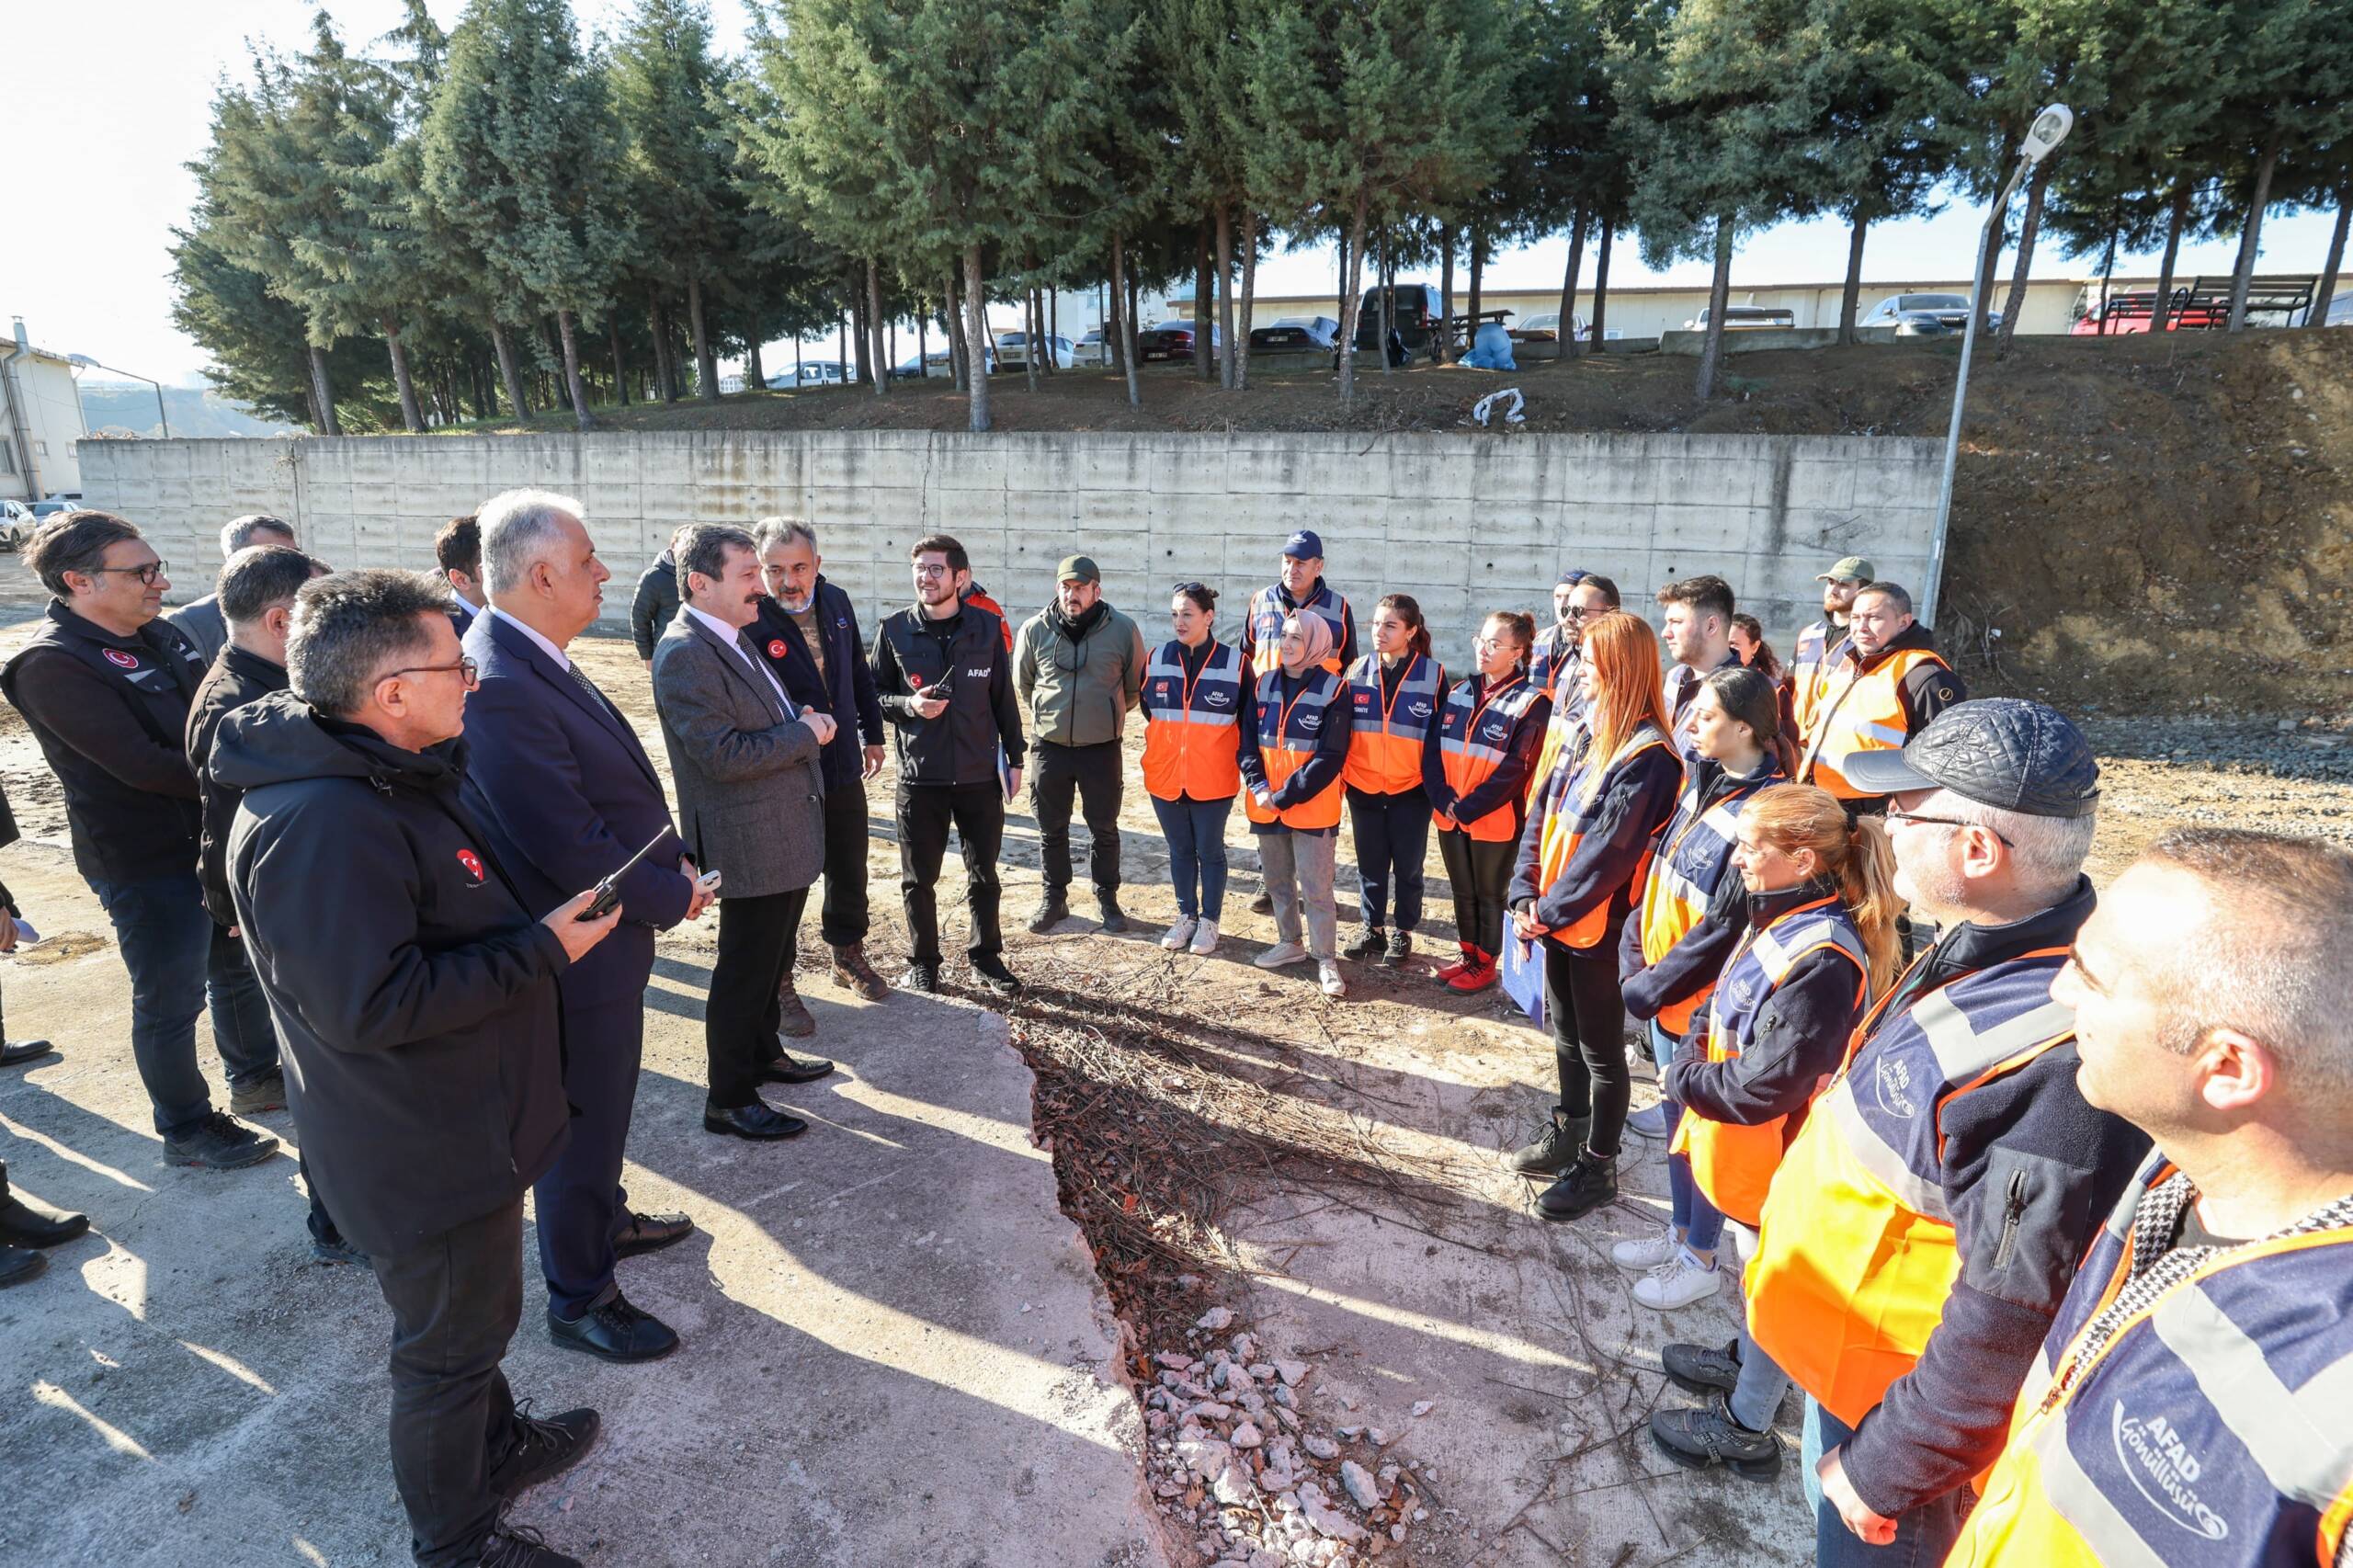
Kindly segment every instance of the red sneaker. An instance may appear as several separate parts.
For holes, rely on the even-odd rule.
[[[1458,960],[1437,968],[1434,978],[1441,984],[1449,984],[1459,976],[1478,966],[1477,951],[1468,944],[1462,943]]]

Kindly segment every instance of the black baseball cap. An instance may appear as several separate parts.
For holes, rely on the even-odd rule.
[[[1852,754],[1839,767],[1844,777],[1859,790],[1885,795],[1942,787],[1984,805],[2037,816],[2075,819],[2095,812],[2098,798],[2098,764],[2086,737],[2068,719],[2048,705],[2018,699],[1996,698],[1964,701],[1942,711],[1901,748]]]

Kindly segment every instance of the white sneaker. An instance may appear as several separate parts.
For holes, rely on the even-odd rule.
[[[1345,979],[1336,961],[1329,960],[1318,960],[1319,983],[1322,991],[1328,997],[1337,998],[1345,996],[1347,989]]]
[[[1625,1124],[1628,1129],[1646,1138],[1663,1140],[1668,1136],[1666,1104],[1663,1101],[1629,1115]]]
[[[1685,1248],[1677,1247],[1676,1256],[1650,1270],[1631,1287],[1635,1301],[1655,1310],[1667,1311],[1686,1306],[1717,1294],[1722,1286],[1723,1271],[1719,1267],[1700,1267]]]
[[[1191,937],[1190,950],[1194,955],[1204,956],[1211,955],[1215,951],[1219,937],[1218,924],[1214,920],[1202,919],[1198,922]]]
[[[1165,949],[1172,951],[1184,950],[1192,940],[1198,922],[1192,917],[1180,917],[1168,928],[1159,943]]]
[[[1278,969],[1306,960],[1311,957],[1309,951],[1299,944],[1284,941],[1279,941],[1262,951],[1253,961],[1256,967],[1268,970]]]
[[[1675,1236],[1671,1226],[1661,1226],[1653,1235],[1619,1242],[1611,1248],[1611,1258],[1618,1266],[1635,1272],[1647,1272],[1673,1259],[1681,1249],[1682,1244]]]

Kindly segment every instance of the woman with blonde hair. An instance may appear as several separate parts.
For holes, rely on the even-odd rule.
[[[1775,1172],[1818,1089],[1838,1068],[1869,1000],[1884,998],[1895,982],[1900,946],[1893,856],[1882,824],[1873,818],[1850,819],[1842,802],[1819,788],[1784,783],[1756,793],[1739,816],[1733,861],[1747,893],[1747,925],[1685,1048],[1662,1074],[1665,1091],[1687,1108],[1670,1155],[1670,1185],[1679,1207],[1698,1193],[1739,1225],[1755,1229]],[[1704,1408],[1661,1411],[1653,1417],[1653,1437],[1668,1458],[1693,1468],[1722,1461],[1751,1479],[1768,1479],[1779,1469],[1779,1446],[1768,1428],[1789,1380],[1751,1341],[1745,1332],[1727,1350],[1682,1344],[1666,1347],[1664,1365],[1672,1381],[1697,1393],[1725,1395]],[[1684,1245],[1659,1270],[1714,1272],[1715,1259]]]
[[[1538,1211],[1545,1220],[1572,1221],[1617,1197],[1615,1168],[1631,1088],[1617,959],[1621,931],[1643,882],[1654,837],[1672,814],[1681,775],[1680,759],[1668,740],[1658,639],[1646,621],[1612,610],[1587,623],[1575,677],[1585,699],[1590,742],[1575,758],[1563,757],[1531,802],[1506,900],[1515,940],[1544,942],[1546,1016],[1555,1048],[1560,1096],[1540,1137],[1511,1158],[1518,1174],[1558,1177],[1537,1198]]]

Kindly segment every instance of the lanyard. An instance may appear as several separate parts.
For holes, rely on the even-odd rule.
[[[1313,688],[1314,683],[1311,680],[1302,687],[1301,691],[1288,701],[1279,704],[1278,725],[1273,738],[1274,749],[1288,749],[1284,743],[1288,733],[1288,718],[1290,713]],[[1267,749],[1267,737],[1260,735],[1261,749]],[[1277,676],[1279,690],[1279,665]]]
[[[1192,710],[1192,695],[1200,677],[1208,672],[1217,656],[1217,647],[1212,639],[1203,657],[1199,670],[1185,675],[1179,711],[1189,715]],[[1181,673],[1185,667],[1184,645],[1179,642],[1178,665]]]
[[[1486,689],[1472,710],[1462,737],[1463,744],[1466,747],[1472,743],[1479,721],[1487,706],[1491,705],[1495,699],[1523,682],[1525,676],[1517,673],[1511,680]]]
[[[1413,677],[1413,660],[1420,655],[1410,655],[1398,678],[1394,690],[1390,693],[1381,706],[1381,731],[1384,736],[1390,733],[1392,714],[1406,683]],[[1373,657],[1372,674],[1376,694],[1380,693],[1382,686],[1381,664],[1377,653]]]

